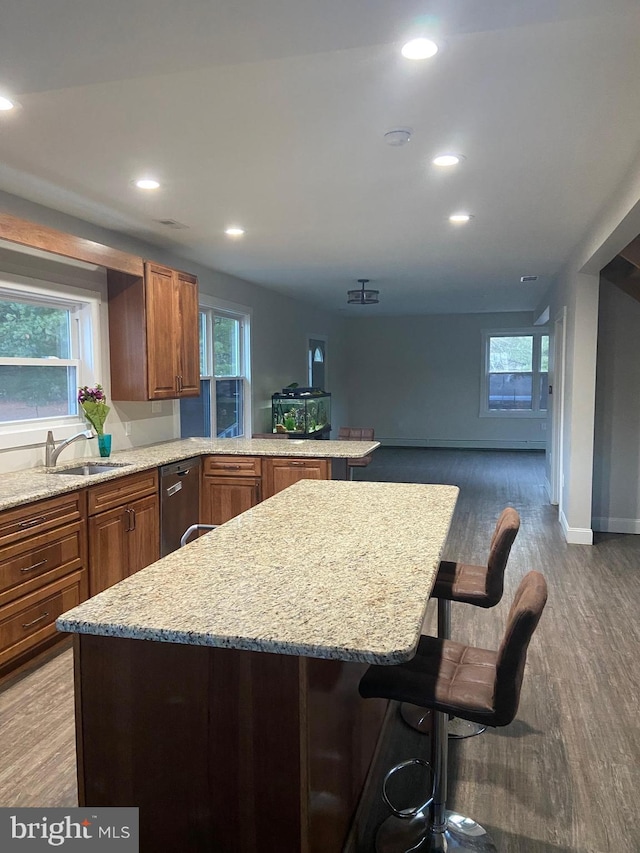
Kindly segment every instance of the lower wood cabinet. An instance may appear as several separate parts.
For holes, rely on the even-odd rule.
[[[157,470],[120,478],[89,490],[89,558],[90,596],[95,595],[160,558],[159,506]],[[111,507],[99,512],[95,511],[99,507]]]
[[[331,464],[329,459],[319,459],[280,457],[272,457],[264,460],[263,469],[263,499],[267,498],[303,479],[312,479],[325,480],[331,478]]]
[[[201,523],[220,525],[259,503],[261,499],[261,480],[262,460],[256,457],[211,456],[204,459],[201,495]]]
[[[62,637],[55,629],[56,617],[88,598],[86,521],[86,491],[78,491],[0,512],[0,677],[5,675]]]

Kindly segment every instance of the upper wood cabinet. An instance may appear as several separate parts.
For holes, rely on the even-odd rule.
[[[108,270],[110,355],[111,361],[111,395],[113,400],[155,400],[197,396],[200,392],[199,370],[198,299],[198,284],[195,276],[151,263],[145,263],[144,277]]]

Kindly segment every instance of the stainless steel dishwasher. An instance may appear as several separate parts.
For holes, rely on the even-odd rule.
[[[161,556],[163,557],[180,547],[180,541],[187,528],[199,521],[199,496],[201,461],[199,457],[196,457],[160,467],[160,502],[161,524]]]

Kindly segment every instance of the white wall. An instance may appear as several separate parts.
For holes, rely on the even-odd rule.
[[[638,335],[640,328],[640,303],[609,282],[602,280],[600,291],[596,386],[593,501],[593,529],[619,533],[640,533],[640,361],[637,350]]]
[[[351,319],[348,324],[347,365],[348,375],[349,426],[374,426],[376,438],[388,444],[412,446],[436,446],[498,448],[544,448],[546,433],[542,427],[546,419],[480,417],[480,385],[482,370],[482,330],[531,326],[534,318],[528,313],[466,314]]]
[[[567,542],[579,544],[591,544],[593,540],[592,525],[592,510],[598,304],[600,270],[640,232],[640,156],[600,217],[576,249],[556,282],[538,306],[539,311],[548,305],[552,323],[565,306],[567,312],[566,335],[566,383],[564,391],[563,469],[560,474],[563,485],[560,520]]]
[[[328,336],[328,390],[332,392],[332,419],[336,428],[346,420],[346,386],[344,366],[344,320],[305,303],[188,261],[176,254],[40,206],[0,191],[0,210],[69,233],[90,239],[198,275],[201,292],[252,309],[252,364],[253,432],[264,432],[270,425],[270,395],[295,380],[302,385],[307,383],[307,337],[310,333]],[[77,273],[55,260],[35,259],[7,249],[0,251],[0,270],[24,274],[77,285],[101,295],[101,314],[103,365],[104,375],[98,378],[105,388],[112,410],[109,415],[108,427],[113,436],[113,450],[119,450],[178,437],[177,404],[170,401],[160,403],[158,412],[152,412],[152,403],[112,403],[110,398],[106,290],[103,271]],[[22,449],[0,448],[0,472],[21,470],[44,463],[44,434],[41,442]],[[95,442],[81,440],[65,450],[65,461],[96,453]],[[124,422],[131,423],[131,436],[124,435]]]

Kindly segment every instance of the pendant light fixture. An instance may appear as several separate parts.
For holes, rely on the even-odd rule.
[[[365,289],[365,285],[369,283],[370,280],[366,279],[358,279],[358,283],[361,284],[361,288],[347,291],[348,299],[348,304],[357,304],[361,305],[372,304],[377,304],[379,301],[379,291],[372,289]]]

